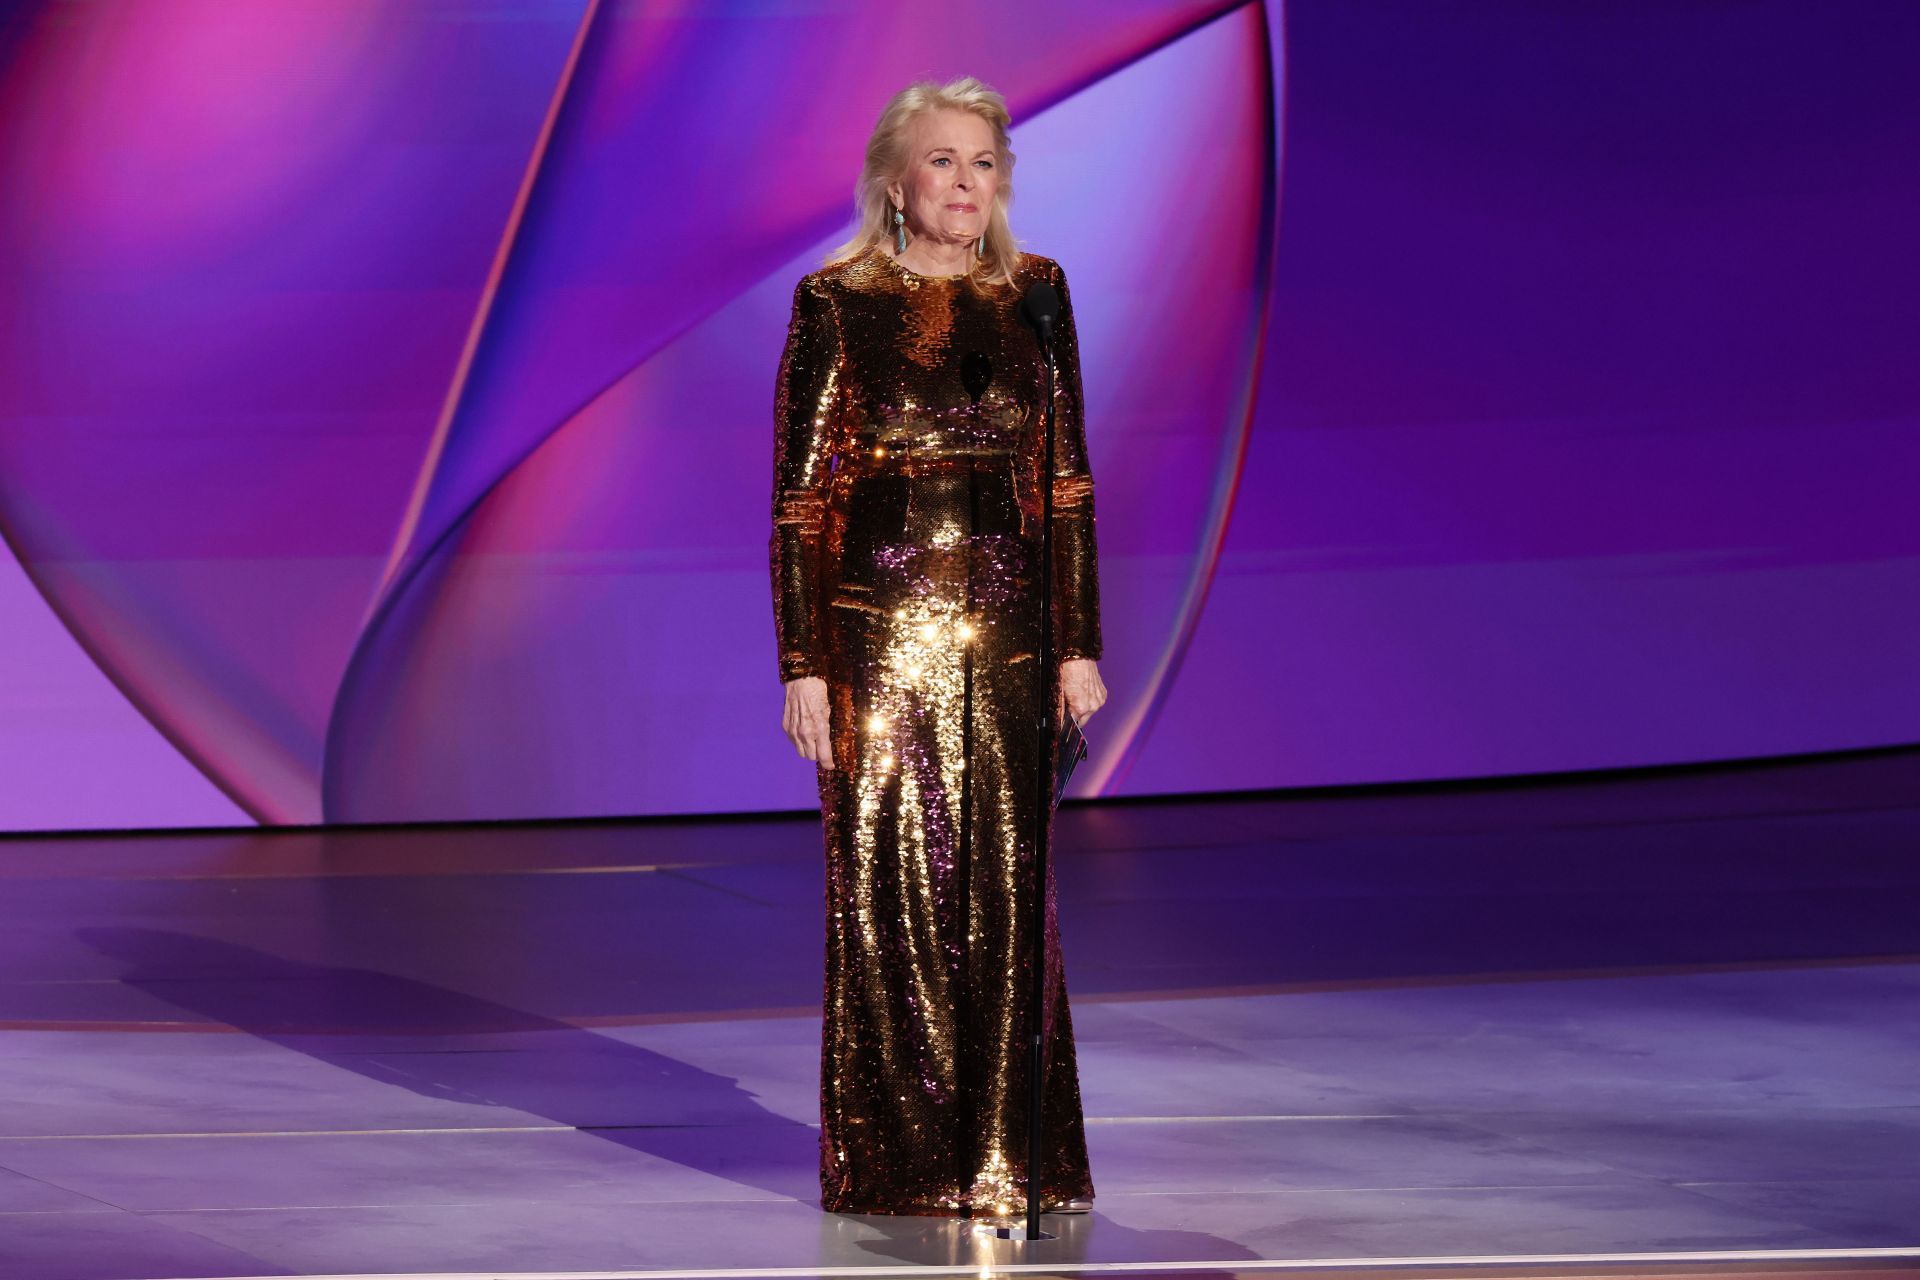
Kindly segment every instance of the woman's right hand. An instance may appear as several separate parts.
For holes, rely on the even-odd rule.
[[[830,734],[829,705],[826,680],[818,675],[797,678],[785,683],[785,704],[783,714],[783,728],[801,756],[829,769],[834,767]]]

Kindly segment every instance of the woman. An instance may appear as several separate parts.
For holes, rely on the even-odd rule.
[[[1047,694],[1084,722],[1103,703],[1094,526],[1073,313],[1060,265],[1017,248],[1006,218],[1012,162],[1004,98],[974,79],[911,85],[887,105],[866,148],[855,237],[798,284],[777,383],[771,563],[786,733],[817,770],[826,846],[827,944],[822,1059],[821,1204],[830,1211],[968,1216],[1024,1215],[1030,1081],[1031,885],[1036,769],[1043,759],[1036,722],[1044,367],[1036,337],[1017,314],[1026,287],[1045,279],[1062,298],[1054,333],[1056,430],[1053,500],[1055,670]],[[1046,906],[1042,1209],[1084,1212],[1092,1195],[1050,865]]]

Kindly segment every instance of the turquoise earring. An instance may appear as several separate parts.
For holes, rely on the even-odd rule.
[[[984,257],[985,236],[984,235],[976,241],[976,259]]]
[[[895,225],[895,233],[896,253],[903,253],[906,247],[906,233],[904,227],[904,212],[896,208],[893,213],[893,221]]]

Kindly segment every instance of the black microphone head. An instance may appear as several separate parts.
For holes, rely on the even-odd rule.
[[[1048,340],[1060,309],[1060,294],[1049,282],[1042,280],[1034,283],[1028,287],[1020,305],[1020,312],[1025,322],[1035,329],[1043,342]]]
[[[991,358],[978,351],[966,353],[961,362],[962,384],[973,404],[978,405],[993,378],[993,368]]]

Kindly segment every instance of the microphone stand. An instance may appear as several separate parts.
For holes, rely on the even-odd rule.
[[[1052,316],[1045,316],[1036,323],[1045,367],[1043,409],[1045,445],[1043,450],[1040,597],[1040,620],[1038,697],[1041,704],[1036,725],[1039,741],[1035,778],[1033,890],[1031,896],[1032,955],[1029,1138],[1026,1177],[1026,1240],[1041,1239],[1038,1187],[1043,1148],[1042,1131],[1044,1085],[1044,1003],[1047,972],[1046,931],[1046,893],[1050,822],[1053,800],[1050,776],[1056,737],[1053,696],[1052,529],[1055,436],[1054,367],[1051,344]]]
[[[1049,284],[1035,284],[1021,303],[1022,312],[1038,336],[1044,363],[1042,503],[1038,674],[1036,731],[1040,740],[1035,772],[1034,855],[1031,899],[1032,975],[1029,994],[1031,1017],[1029,1123],[1025,1185],[1026,1203],[1025,1241],[1057,1238],[1040,1230],[1039,1175],[1043,1152],[1044,1048],[1044,1003],[1047,972],[1046,925],[1046,893],[1050,818],[1053,807],[1051,780],[1056,738],[1053,690],[1052,514],[1056,416],[1054,402],[1055,374],[1051,340],[1059,305],[1057,293]],[[1002,1224],[990,1232],[998,1238],[1014,1239],[1014,1227]],[[1033,305],[1036,293],[1042,298],[1038,306]]]

